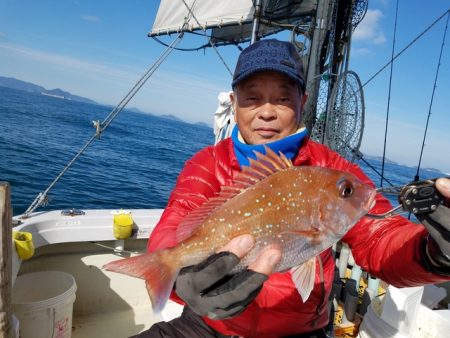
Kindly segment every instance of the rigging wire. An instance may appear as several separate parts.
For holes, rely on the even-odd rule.
[[[180,51],[184,51],[188,52],[193,51],[198,51],[202,49],[205,49],[211,45],[207,43],[208,44],[204,44],[198,47],[190,48],[174,48],[175,50]],[[150,37],[155,41],[162,45],[166,47],[168,47],[169,44],[168,44],[164,42],[158,38],[154,36]],[[191,32],[189,33],[193,34],[202,35],[195,32]]]
[[[22,218],[27,218],[38,207],[47,203],[48,199],[47,194],[59,180],[69,169],[95,139],[100,137],[101,133],[106,129],[134,96],[159,67],[162,63],[175,48],[176,46],[181,40],[184,34],[184,30],[187,29],[189,20],[193,17],[197,21],[191,8],[189,8],[184,0],[182,0],[188,9],[189,12],[185,19],[182,30],[162,54],[159,58],[144,74],[113,110],[110,113],[103,122],[97,121],[93,121],[93,124],[96,129],[95,133],[68,163],[59,174],[50,184],[45,191],[39,193],[22,216]],[[196,0],[192,3],[192,8],[195,6]],[[232,74],[229,68],[225,65],[230,72]],[[221,58],[224,63],[225,64],[224,60]]]
[[[442,19],[447,15],[450,15],[450,9],[447,9],[438,17],[426,28],[412,40],[399,52],[388,62],[383,66],[362,85],[362,89],[363,88],[379,75],[382,71],[392,63],[396,59],[414,44],[422,37],[435,25]],[[360,159],[368,166],[377,174],[382,178],[382,174],[379,172],[365,160],[361,157]],[[394,185],[384,176],[383,180],[392,186]],[[447,20],[448,23],[448,17]]]
[[[437,81],[440,69],[441,62],[446,36],[450,14],[449,10],[448,13],[445,27],[442,41],[441,46],[439,58],[434,81],[434,84],[431,97],[425,129],[423,139],[417,170],[415,177],[415,181],[419,181],[419,172],[421,164],[427,133],[429,122],[431,116],[431,112],[434,98],[435,90],[437,86]]]
[[[209,41],[214,50],[219,58],[222,62],[225,67],[228,71],[231,76],[232,77],[233,77],[233,73],[232,71],[223,58],[214,44],[210,38]]]
[[[381,177],[381,173],[373,166],[367,161],[365,160],[363,156],[361,156],[357,159],[363,161],[365,164],[377,174]],[[390,186],[394,186],[394,184],[389,180],[385,177],[384,176],[384,181],[388,183]]]
[[[166,49],[159,58],[144,74],[113,110],[110,113],[103,122],[97,121],[93,121],[93,124],[96,129],[95,133],[85,144],[69,162],[58,175],[42,193],[41,191],[30,205],[22,216],[22,218],[26,218],[37,208],[42,205],[45,205],[48,201],[48,193],[59,180],[69,169],[95,139],[99,138],[101,134],[112,122],[134,96],[159,67],[162,63],[175,48],[175,47],[181,40],[184,34],[184,29],[187,28],[189,20],[193,17],[198,22],[193,13],[184,0],[182,0],[189,9],[189,13],[185,18],[183,29]],[[225,64],[231,75],[233,74]],[[192,6],[194,6],[196,1],[193,2]],[[224,60],[221,58],[224,63]]]
[[[393,64],[395,48],[396,35],[398,18],[398,8],[399,0],[396,0],[396,11],[395,15],[394,28],[392,48],[390,68],[390,75],[389,82],[388,97],[385,128],[384,143],[382,161],[381,174],[380,187],[383,187],[384,175],[385,160],[386,154],[387,136],[389,120],[390,104],[391,96],[392,82],[393,68]]]
[[[37,208],[41,205],[45,204],[48,201],[47,194],[59,180],[82,154],[94,140],[98,138],[101,134],[111,123],[124,108],[127,104],[134,96],[167,57],[173,49],[172,47],[179,43],[184,33],[179,33],[177,37],[173,41],[166,49],[159,58],[144,74],[113,110],[110,113],[103,122],[97,121],[93,122],[96,131],[85,144],[69,162],[54,180],[50,184],[45,191],[39,193],[38,195],[25,212],[23,218],[27,217]]]
[[[127,104],[134,96],[140,89],[145,83],[148,79],[157,69],[167,57],[173,50],[172,46],[177,45],[181,40],[183,36],[183,33],[179,33],[178,35],[160,57],[147,71],[139,80],[130,91],[122,100],[113,110],[101,124],[100,133],[110,125],[110,124],[120,112],[124,109]]]
[[[392,59],[381,68],[362,85],[363,88],[369,83],[377,76],[388,66],[398,57],[422,37],[426,33],[438,22],[446,15],[450,13],[450,9],[448,9],[440,16],[430,25],[416,37],[408,44],[398,53],[397,53],[393,59]]]
[[[216,42],[214,44],[217,46],[223,46],[229,44],[233,44],[234,45],[242,52],[243,48],[239,46],[238,42],[230,42],[229,40],[217,37],[213,37]],[[212,47],[210,42],[208,42],[198,47],[190,48],[174,48],[175,50],[180,51],[187,52],[198,51],[203,49],[204,50],[209,47]],[[209,39],[213,39],[211,35],[207,35],[205,32],[200,34],[200,33],[193,31],[192,32],[188,32],[193,35],[205,36]],[[158,38],[154,36],[151,36],[152,39],[158,43],[166,47],[169,45]]]
[[[162,54],[159,58],[144,74],[113,110],[110,113],[103,122],[97,121],[93,121],[93,124],[96,129],[95,133],[85,144],[69,162],[60,173],[50,184],[45,191],[39,193],[38,195],[25,212],[22,217],[25,218],[29,216],[35,209],[42,205],[47,203],[48,199],[47,194],[59,180],[68,170],[94,140],[100,136],[102,132],[106,129],[134,96],[159,67],[162,63],[175,48],[175,47],[181,40],[184,34],[182,30]],[[190,16],[188,15],[185,19],[183,30],[187,27]],[[190,10],[191,15],[193,15],[192,11]]]
[[[217,48],[212,41],[212,39],[207,36],[206,31],[204,31],[203,35],[207,38],[208,42],[214,50],[230,74],[232,78],[233,77],[233,73],[230,68],[225,61],[219,52]],[[181,0],[189,11],[189,15],[194,19],[199,27],[201,27],[201,25],[199,21],[196,17],[192,10],[192,9],[194,6],[196,1],[192,4],[192,8],[189,7],[185,0]]]

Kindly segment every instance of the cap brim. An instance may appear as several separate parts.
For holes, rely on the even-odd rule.
[[[278,68],[273,67],[257,67],[259,68],[255,68],[248,70],[240,75],[232,81],[232,89],[236,89],[234,88],[241,82],[246,79],[250,76],[257,73],[262,72],[269,71],[273,71],[281,73],[287,76],[296,82],[302,90],[304,93],[305,91],[305,85],[304,80],[297,75],[292,73],[292,72],[282,70]]]

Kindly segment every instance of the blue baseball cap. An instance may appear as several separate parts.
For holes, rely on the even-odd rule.
[[[275,39],[259,40],[242,51],[238,59],[233,78],[232,85],[233,90],[240,82],[256,72],[267,71],[275,71],[280,72],[297,82],[304,94],[305,90],[305,82],[303,70],[303,64],[293,44]]]

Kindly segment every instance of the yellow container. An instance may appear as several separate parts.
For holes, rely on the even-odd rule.
[[[119,213],[114,215],[113,223],[113,227],[114,237],[117,239],[121,240],[126,239],[131,237],[134,222],[130,213],[128,212],[121,212]]]
[[[32,239],[32,234],[29,232],[24,232],[14,231],[13,234],[13,238],[18,255],[22,260],[26,260],[31,258],[34,255],[35,249]]]

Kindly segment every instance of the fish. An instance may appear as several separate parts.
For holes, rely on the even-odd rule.
[[[290,270],[293,282],[305,302],[314,286],[316,260],[318,255],[341,239],[353,225],[369,211],[374,203],[376,193],[375,188],[363,183],[353,174],[333,169],[314,166],[296,166],[282,153],[277,154],[265,145],[265,154],[255,151],[256,159],[250,159],[250,165],[242,167],[231,185],[221,187],[220,192],[187,215],[177,229],[177,246],[110,262],[103,266],[107,270],[144,279],[154,312],[159,312],[163,309],[172,289],[180,269],[200,263],[216,252],[233,238],[245,234],[253,235],[255,242],[253,246],[231,273],[239,272],[251,264],[262,251],[275,247],[280,249],[282,253],[281,259],[274,272],[281,272]]]

